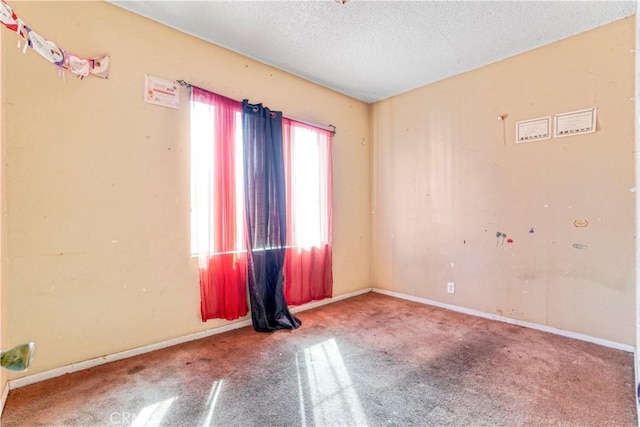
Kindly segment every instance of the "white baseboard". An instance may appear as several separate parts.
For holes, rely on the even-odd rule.
[[[553,327],[520,320],[467,308],[444,303],[400,293],[377,288],[372,288],[372,292],[378,293],[420,303],[434,306],[478,317],[489,319],[538,330],[562,336],[592,343],[611,348],[633,353],[635,352],[635,347],[580,333],[560,329]]]
[[[236,322],[223,326],[200,332],[195,333],[140,347],[68,365],[12,380],[7,384],[6,391],[8,394],[9,389],[14,389],[63,375],[91,368],[103,364],[136,356],[187,342],[204,338],[236,329],[252,325],[251,319]],[[365,289],[323,300],[311,302],[300,306],[292,307],[291,312],[298,312],[308,310],[362,294],[371,292],[372,288],[365,288]]]
[[[252,325],[250,319],[244,320],[208,330],[195,333],[140,347],[72,364],[34,374],[9,381],[9,387],[11,390],[28,385],[63,375],[91,368],[103,364],[136,356],[187,342]]]
[[[10,389],[9,383],[6,383],[4,388],[0,397],[0,420],[1,418],[2,414],[9,392],[9,387]]]
[[[290,312],[295,313],[312,309],[329,304],[339,301],[357,296],[363,294],[372,292],[372,288],[366,288],[360,290],[330,298],[325,299],[317,301],[313,301],[309,303],[298,306],[294,306],[290,307]]]

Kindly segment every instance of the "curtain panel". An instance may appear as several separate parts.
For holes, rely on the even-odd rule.
[[[285,279],[284,290],[286,301],[292,305],[299,305],[313,301],[332,297],[333,282],[332,267],[332,133],[284,117],[283,122],[283,138],[287,207],[287,229],[285,263]]]
[[[237,136],[241,123],[242,103],[198,88],[192,87],[191,117],[192,203],[194,230],[192,237],[198,255],[201,299],[201,317],[203,322],[209,319],[220,318],[231,320],[244,316],[248,313],[246,290],[247,255],[244,249],[244,218],[237,208],[243,204],[242,186],[237,183],[238,166],[237,158],[242,155]]]
[[[244,100],[242,105],[245,200],[247,256],[247,277],[253,326],[256,331],[272,331],[278,329],[294,329],[299,327],[301,323],[289,310],[284,295],[284,269],[287,226],[286,209],[286,193],[283,154],[282,127],[282,112],[273,112],[259,104],[253,105]]]

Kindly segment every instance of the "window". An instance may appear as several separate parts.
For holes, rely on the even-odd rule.
[[[246,302],[247,254],[245,239],[245,206],[243,164],[242,103],[193,87],[191,103],[191,254],[199,259],[202,320],[221,318],[232,320],[247,314]],[[296,305],[332,296],[331,199],[331,133],[287,118],[282,120],[284,166],[286,193],[286,216],[287,232],[283,274],[285,279],[283,289],[287,303]]]
[[[242,134],[242,123],[241,110],[233,111],[233,133],[219,131],[216,126],[221,127],[223,111],[228,105],[212,105],[198,101],[192,101],[191,106],[191,252],[193,256],[245,251],[244,220]],[[319,247],[330,242],[330,220],[327,207],[330,203],[329,185],[330,171],[329,147],[331,136],[330,132],[319,129],[285,118],[283,125],[285,160],[288,200],[290,238],[286,246],[304,248]],[[233,214],[233,227],[225,226],[230,223],[225,216],[230,214],[227,204],[234,201]],[[226,150],[220,146],[227,144],[232,145],[232,149]],[[216,236],[217,233],[234,234],[231,236]],[[233,161],[233,169],[223,163]],[[235,245],[224,245],[231,240]],[[216,229],[215,224],[225,225]],[[222,141],[226,137],[232,141]],[[230,177],[233,183],[226,182]]]
[[[242,146],[242,118],[240,106],[234,105],[235,101],[226,102],[222,99],[214,99],[212,104],[209,100],[192,100],[191,105],[191,252],[193,256],[242,251],[245,247],[243,236],[243,207],[244,203],[242,171],[243,167]]]
[[[331,202],[329,193],[330,183],[330,172],[329,145],[331,137],[329,132],[317,129],[292,120],[285,119],[283,126],[286,175],[289,197],[291,238],[288,242],[289,246],[303,248],[320,247],[330,242],[330,226],[329,207]]]

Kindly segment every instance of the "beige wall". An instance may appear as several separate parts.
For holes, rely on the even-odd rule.
[[[6,265],[6,207],[5,178],[4,173],[5,171],[4,162],[0,161],[0,349],[6,349],[8,344],[6,340],[6,332],[8,317],[8,311],[6,305],[7,300],[5,297],[7,286],[6,274],[7,270]],[[4,31],[0,31],[0,159],[5,159],[4,128],[4,119],[3,96],[5,84],[3,66],[4,66],[2,41],[4,37]],[[4,369],[0,369],[0,400],[8,381],[8,374]],[[4,408],[0,405],[0,416]]]
[[[5,89],[3,94],[8,220],[8,340],[12,342],[35,341],[38,349],[29,374],[227,324],[222,321],[200,322],[197,261],[189,256],[189,151],[188,94],[184,91],[178,111],[142,102],[145,73],[168,79],[183,79],[229,97],[261,102],[294,118],[335,125],[338,132],[334,140],[334,296],[370,287],[370,199],[369,106],[363,103],[142,18],[107,3],[97,2],[15,3],[14,10],[33,29],[73,53],[89,56],[111,53],[112,67],[108,81],[91,76],[82,81],[67,74],[65,82],[57,75],[57,69],[31,50],[24,55],[16,48],[17,36],[6,32],[3,44]]]
[[[632,17],[589,32],[380,102],[373,106],[373,280],[376,287],[590,335],[627,344],[634,345],[634,195],[630,190],[634,185],[633,137],[634,133],[634,21]],[[590,107],[597,107],[597,133],[515,145],[515,122]],[[505,232],[515,243],[496,247],[496,231]],[[576,228],[572,223],[580,218],[589,220],[588,228]],[[446,294],[446,282],[455,282],[456,295]],[[588,246],[584,251],[573,248],[574,242]],[[501,114],[508,115],[504,123],[496,119]]]

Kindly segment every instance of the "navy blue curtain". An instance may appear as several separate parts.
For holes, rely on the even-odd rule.
[[[253,326],[256,331],[268,332],[278,329],[294,329],[299,327],[301,323],[288,309],[283,290],[284,279],[283,270],[285,255],[286,229],[286,203],[282,135],[282,112],[272,112],[261,104],[251,105],[244,99],[242,117],[246,215],[248,258],[247,256],[248,273],[247,277],[250,299]]]

